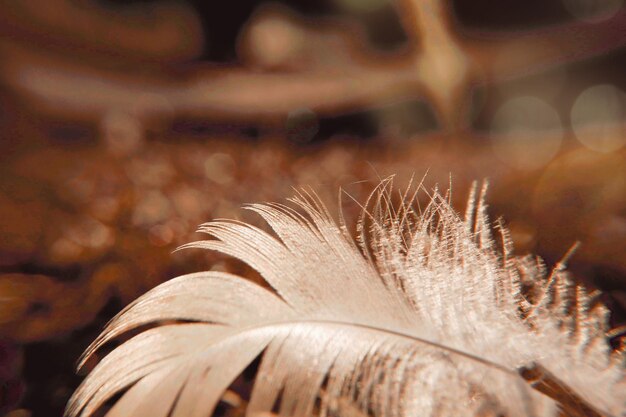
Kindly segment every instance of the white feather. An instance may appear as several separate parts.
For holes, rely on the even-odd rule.
[[[116,336],[146,324],[161,324],[130,339],[101,361],[72,397],[67,409],[67,416],[90,416],[115,394],[125,392],[107,416],[157,416],[194,417],[209,416],[232,381],[258,356],[263,355],[247,409],[248,416],[273,410],[284,416],[332,415],[419,416],[472,416],[476,415],[553,416],[559,406],[567,412],[577,408],[609,415],[624,415],[626,408],[626,381],[623,356],[611,350],[606,340],[606,310],[592,301],[586,290],[574,284],[561,265],[549,274],[536,258],[511,256],[510,242],[503,229],[504,254],[499,253],[490,232],[484,201],[486,186],[471,196],[465,219],[460,218],[441,194],[434,192],[429,205],[418,213],[407,190],[398,206],[392,205],[392,179],[386,179],[372,192],[357,227],[357,244],[351,239],[342,220],[338,226],[318,198],[304,191],[292,200],[297,209],[279,204],[253,205],[247,208],[259,214],[271,227],[275,235],[236,221],[216,221],[200,226],[213,239],[188,245],[232,255],[256,269],[275,292],[269,291],[240,277],[218,272],[197,273],[171,280],[139,298],[114,319],[86,353],[85,358]],[[535,382],[536,391],[519,374],[527,367],[545,378]],[[527,299],[521,285],[539,294],[535,300]],[[551,384],[558,386],[554,392],[540,389]]]

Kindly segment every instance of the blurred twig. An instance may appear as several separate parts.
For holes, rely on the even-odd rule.
[[[304,37],[307,41],[297,44],[296,48],[319,40],[318,53],[345,48],[336,54],[348,57],[335,64],[316,66],[313,58],[309,68],[298,70],[250,70],[244,67],[179,67],[175,70],[149,70],[139,67],[123,67],[119,70],[80,62],[62,55],[40,51],[34,46],[4,47],[1,53],[12,64],[4,68],[0,76],[4,84],[40,111],[65,119],[98,122],[107,112],[142,108],[143,114],[153,118],[190,117],[212,120],[240,121],[262,123],[281,120],[293,109],[308,108],[321,114],[330,114],[403,99],[422,98],[432,105],[444,130],[457,131],[465,129],[469,123],[467,99],[473,87],[495,83],[585,58],[625,45],[626,12],[621,12],[603,24],[572,22],[534,31],[514,33],[457,31],[448,2],[441,0],[399,0],[397,6],[409,40],[409,50],[395,55],[379,55],[367,49],[353,26],[342,23],[320,25],[333,28],[333,38],[311,28],[321,22],[312,22],[287,13],[275,13],[274,18],[288,23],[291,35]],[[165,54],[172,58],[177,44],[182,55],[188,56],[183,42],[158,43],[148,42],[127,23],[118,23],[127,28],[110,47],[146,55]],[[58,37],[64,33],[79,34],[83,25],[72,32],[61,23],[49,18],[47,31]],[[24,7],[25,17],[42,19],[36,8]],[[100,39],[96,37],[84,40],[87,45],[105,45],[108,38]],[[144,105],[147,97],[153,104]],[[254,37],[254,31],[243,32]]]
[[[6,38],[22,40],[32,44],[84,54],[104,54],[107,58],[120,57],[133,60],[182,61],[196,57],[202,52],[203,42],[199,19],[192,10],[181,3],[162,1],[156,3],[128,6],[105,6],[94,0],[35,0],[23,1],[1,0],[0,5],[0,35]]]

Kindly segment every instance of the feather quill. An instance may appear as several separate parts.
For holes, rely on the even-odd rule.
[[[341,215],[338,224],[315,194],[303,190],[290,200],[292,204],[255,204],[247,207],[268,222],[273,234],[237,221],[219,220],[202,225],[199,230],[212,238],[185,246],[215,250],[239,259],[257,270],[270,286],[269,290],[239,277],[222,272],[202,272],[176,278],[148,292],[123,310],[84,354],[83,362],[110,340],[141,326],[153,325],[121,345],[101,361],[74,394],[67,407],[66,416],[91,416],[115,395],[123,393],[106,416],[209,417],[227,388],[257,357],[262,356],[246,412],[248,417],[270,412],[286,416],[554,416],[560,411],[573,416],[591,415],[624,416],[626,411],[626,381],[623,352],[612,350],[607,341],[607,311],[583,287],[575,285],[562,264],[549,273],[541,261],[533,257],[514,257],[506,230],[500,226],[504,251],[497,250],[486,213],[486,186],[473,188],[464,220],[451,207],[446,197],[434,191],[427,207],[415,209],[415,195],[406,190],[399,205],[393,205],[393,180],[383,179],[364,204],[357,228],[357,241],[353,240]]]

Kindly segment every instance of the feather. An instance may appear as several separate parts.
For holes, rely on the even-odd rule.
[[[202,225],[199,230],[212,238],[185,247],[215,250],[239,259],[257,270],[271,288],[265,288],[235,275],[219,272],[202,272],[176,278],[153,289],[123,310],[85,353],[82,363],[108,342],[125,333],[151,326],[115,349],[99,363],[73,395],[65,415],[89,417],[117,394],[122,394],[107,416],[205,417],[211,415],[227,388],[256,358],[261,357],[246,412],[249,417],[273,412],[286,416],[549,416],[557,414],[623,416],[626,410],[626,381],[623,352],[613,351],[607,341],[607,310],[569,276],[562,262],[550,273],[537,257],[514,257],[506,230],[500,225],[504,251],[499,253],[486,215],[485,184],[478,192],[475,184],[463,219],[451,207],[447,199],[435,190],[427,207],[415,209],[415,194],[402,191],[400,204],[395,205],[392,178],[381,181],[362,208],[357,227],[357,241],[352,240],[342,215],[338,224],[315,194],[304,190],[291,199],[291,204],[256,204],[246,207],[267,221],[273,233],[237,221],[219,220]]]

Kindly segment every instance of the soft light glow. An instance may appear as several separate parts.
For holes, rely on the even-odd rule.
[[[508,80],[495,86],[504,97],[519,96],[534,96],[548,101],[559,98],[568,84],[568,67],[564,65],[558,65],[540,73],[517,79]],[[523,39],[511,40],[510,47],[499,51],[495,56],[492,63],[494,74],[504,74],[517,71],[524,71],[528,66],[530,62],[545,62],[552,56],[556,56],[560,54],[558,45],[546,42],[539,44],[533,44]],[[510,50],[516,50],[513,55]]]
[[[626,95],[616,87],[611,85],[598,85],[587,89],[578,96],[571,110],[571,122],[572,128],[578,140],[590,149],[601,152],[613,152],[626,144]]]
[[[249,33],[245,36],[246,42],[244,54],[250,56],[256,65],[268,68],[277,67],[285,63],[297,53],[305,41],[303,32],[286,17],[279,15],[265,15],[259,17],[257,21],[252,22],[251,27],[248,29]]]
[[[233,158],[229,155],[225,153],[216,153],[205,159],[204,168],[205,174],[208,179],[220,185],[227,185],[232,183],[235,179],[234,175],[235,171],[235,164]]]
[[[624,0],[563,0],[563,3],[566,9],[575,17],[581,20],[594,23],[606,20],[612,17],[624,6]]]
[[[119,156],[127,156],[137,151],[142,145],[144,138],[144,127],[140,121],[135,117],[126,112],[118,111],[109,111],[103,118],[100,125],[101,133],[108,150],[114,155]]]
[[[504,162],[521,169],[534,169],[543,166],[553,158],[559,149],[563,134],[560,118],[555,109],[545,102],[535,97],[519,97],[510,100],[500,107],[493,118],[492,125],[492,138],[494,151]]]
[[[372,12],[380,9],[388,4],[388,0],[336,0],[339,6],[349,11],[354,12]]]

